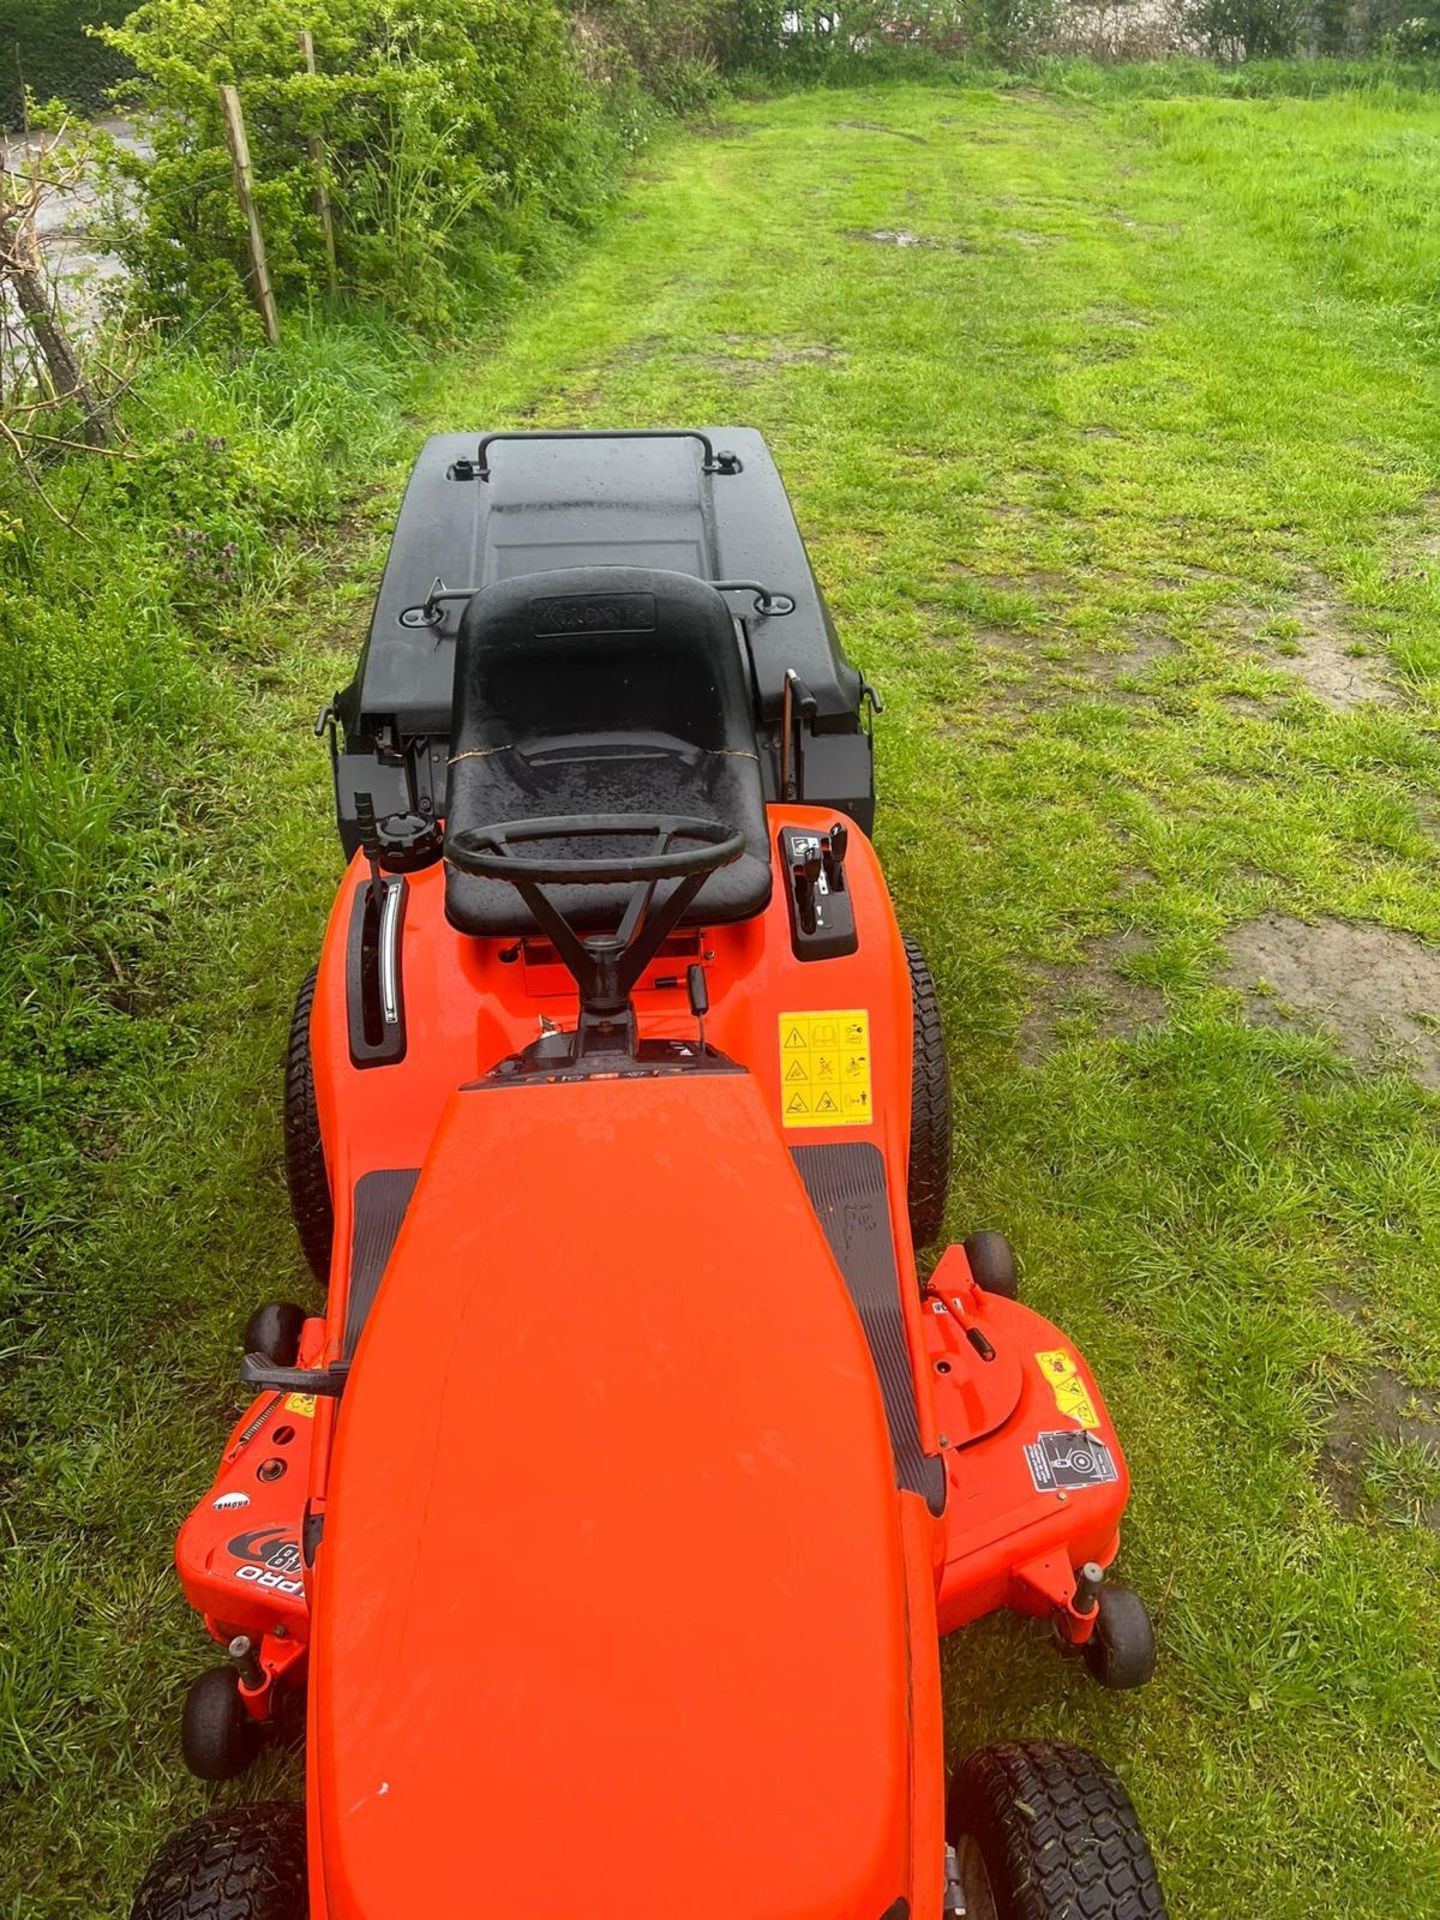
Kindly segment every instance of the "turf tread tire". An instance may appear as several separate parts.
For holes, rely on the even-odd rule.
[[[912,993],[913,1049],[908,1195],[912,1239],[917,1250],[930,1245],[938,1238],[943,1227],[950,1175],[952,1142],[952,1092],[938,997],[930,970],[918,942],[905,936],[904,945]]]
[[[1110,1768],[1086,1750],[1065,1744],[1039,1741],[998,1744],[975,1752],[957,1769],[950,1796],[949,1838],[954,1845],[967,1833],[977,1843],[988,1872],[998,1920],[1166,1920],[1166,1907],[1151,1852],[1126,1789]]]
[[[211,1812],[180,1831],[159,1849],[131,1908],[131,1920],[307,1920],[306,1819],[299,1806],[272,1802]]]
[[[333,1209],[320,1129],[310,1042],[310,1026],[318,969],[312,968],[300,986],[293,1011],[285,1069],[284,1120],[285,1171],[292,1215],[303,1253],[315,1277],[323,1284],[328,1281],[334,1230]]]

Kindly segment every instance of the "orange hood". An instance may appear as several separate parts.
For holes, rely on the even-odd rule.
[[[874,1368],[847,1293],[773,1121],[748,1075],[738,1074],[467,1089],[451,1098],[364,1334],[339,1417],[326,1530],[316,1569],[311,1768],[329,1920],[417,1920],[417,1916],[733,1920],[882,1915],[909,1887],[909,1749],[904,1579],[890,1447]]]

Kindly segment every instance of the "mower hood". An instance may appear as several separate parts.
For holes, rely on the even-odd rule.
[[[880,1919],[909,1889],[909,1714],[904,1579],[892,1461],[880,1393],[859,1321],[775,1124],[747,1074],[699,1071],[666,1078],[477,1086],[451,1098],[366,1327],[340,1412],[325,1534],[315,1570],[311,1788],[328,1920],[415,1920],[416,1915],[715,1920]]]

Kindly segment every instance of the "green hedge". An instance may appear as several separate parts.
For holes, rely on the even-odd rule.
[[[134,0],[0,0],[0,126],[15,128],[21,121],[21,80],[38,99],[58,98],[89,114],[105,111],[107,90],[124,77],[129,67],[121,55],[86,33],[86,26],[117,23],[124,18]]]

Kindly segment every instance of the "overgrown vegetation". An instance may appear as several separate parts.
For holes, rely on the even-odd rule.
[[[454,323],[465,293],[493,295],[495,278],[525,267],[558,225],[583,225],[612,181],[625,145],[624,131],[603,90],[585,86],[565,21],[552,0],[435,0],[403,13],[381,0],[147,0],[106,37],[134,66],[154,145],[153,160],[116,151],[115,170],[133,191],[122,199],[116,240],[142,307],[157,315],[223,314],[232,327],[247,310],[243,237],[219,109],[219,84],[233,82],[241,92],[271,275],[281,300],[314,299],[342,289],[432,332]],[[322,184],[333,206],[338,271],[332,281],[316,202]],[[309,75],[296,42],[302,28],[312,34],[317,73]]]
[[[26,91],[41,101],[60,96],[75,110],[97,115],[106,110],[111,90],[125,78],[126,66],[123,57],[89,31],[93,27],[117,22],[126,10],[130,0],[0,0],[0,129],[21,125]]]

